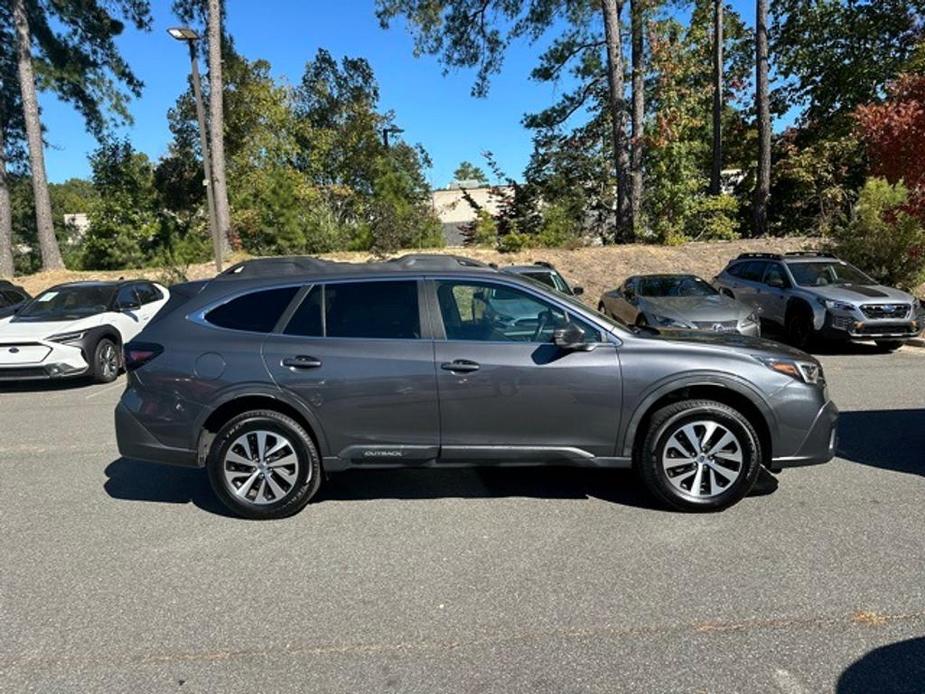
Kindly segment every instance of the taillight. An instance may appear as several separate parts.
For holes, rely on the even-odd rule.
[[[163,352],[163,346],[153,343],[130,342],[124,346],[124,364],[126,371],[132,371],[139,368],[152,360]]]

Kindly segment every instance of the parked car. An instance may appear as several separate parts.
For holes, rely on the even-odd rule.
[[[0,319],[10,316],[16,312],[26,302],[32,297],[23,288],[5,280],[0,280]]]
[[[585,292],[582,286],[571,286],[552,264],[544,261],[538,261],[530,265],[514,265],[501,268],[505,272],[523,276],[541,283],[555,290],[570,296],[579,296]]]
[[[857,268],[829,254],[818,252],[795,252],[783,254],[745,253],[734,260],[713,280],[720,290],[755,308],[761,320],[784,329],[793,345],[804,348],[815,338],[839,340],[873,340],[884,349],[897,349],[905,340],[918,336],[925,327],[925,311],[920,301],[903,291],[880,284]]]
[[[28,380],[65,378],[88,375],[98,382],[111,382],[118,376],[121,366],[121,346],[140,332],[166,302],[170,294],[164,286],[146,281],[121,281],[117,282],[80,282],[57,285],[43,292],[23,306],[15,315],[0,322],[0,380]]]
[[[293,259],[249,261],[187,293],[124,347],[128,383],[115,414],[118,449],[127,458],[205,468],[217,497],[233,512],[249,518],[278,518],[298,512],[313,498],[327,473],[357,468],[540,464],[637,469],[651,492],[674,509],[717,510],[733,505],[750,491],[762,466],[771,469],[825,462],[833,456],[837,408],[828,396],[821,366],[813,357],[789,347],[747,336],[682,333],[661,336],[613,322],[566,295],[474,262],[436,256],[410,256],[395,261],[357,265]],[[498,323],[489,308],[491,294],[511,296],[532,307],[532,326]]]
[[[676,274],[631,276],[618,288],[604,294],[600,300],[598,310],[625,323],[653,327],[660,331],[673,330],[699,330],[717,332],[735,332],[745,335],[758,336],[760,332],[758,320],[754,310],[733,298],[721,294],[706,281],[694,275]]]

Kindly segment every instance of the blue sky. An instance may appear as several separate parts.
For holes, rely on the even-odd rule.
[[[475,73],[458,70],[444,76],[442,67],[431,57],[413,58],[411,38],[399,23],[383,31],[375,17],[373,0],[226,0],[228,29],[235,40],[237,49],[249,58],[264,58],[272,64],[274,75],[297,85],[307,62],[321,46],[336,56],[364,57],[371,63],[380,85],[381,108],[395,110],[397,124],[405,130],[404,139],[422,144],[432,157],[434,167],[428,172],[432,187],[442,187],[452,179],[452,171],[464,158],[482,165],[481,151],[492,151],[507,175],[519,178],[532,150],[530,135],[521,125],[523,114],[545,108],[566,85],[537,84],[528,77],[544,44],[516,43],[508,53],[502,73],[493,79],[488,97],[480,100],[469,96]],[[154,23],[151,33],[128,30],[118,41],[126,59],[145,84],[144,94],[130,104],[135,123],[124,131],[138,149],[156,159],[164,153],[170,138],[166,114],[184,87],[189,67],[187,51],[165,33],[167,28],[178,23],[170,10],[170,0],[152,0]],[[89,175],[87,156],[97,145],[84,131],[82,120],[70,107],[45,94],[40,97],[49,145],[46,156],[49,180],[59,182],[71,177]],[[732,4],[742,13],[746,22],[753,22],[754,3],[735,0]]]

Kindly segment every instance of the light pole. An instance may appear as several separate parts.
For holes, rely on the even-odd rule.
[[[389,149],[389,134],[399,134],[405,131],[404,130],[393,125],[382,128],[381,131],[383,138],[384,145],[387,150]]]
[[[199,38],[197,32],[188,27],[172,27],[167,30],[169,35],[179,41],[187,43],[190,52],[192,84],[194,93],[200,137],[207,202],[210,232],[212,238],[216,272],[222,272],[222,245],[216,220],[215,206],[213,190],[211,158],[209,150],[204,108],[196,47],[196,43]]]

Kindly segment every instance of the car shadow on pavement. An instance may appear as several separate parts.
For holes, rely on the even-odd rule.
[[[202,510],[219,515],[233,517],[231,513],[220,503],[213,493],[205,469],[153,464],[120,457],[108,465],[105,470],[107,478],[103,488],[111,498],[123,500],[181,504],[192,503]]]
[[[910,409],[906,410],[870,410],[841,412],[839,416],[837,451],[838,457],[853,462],[894,471],[925,476],[925,409]]]
[[[848,667],[839,678],[836,689],[837,694],[920,694],[925,688],[925,637],[909,639],[872,650]]]
[[[70,378],[54,380],[14,381],[5,381],[0,384],[0,394],[5,393],[17,393],[50,392],[69,390],[82,390],[97,385],[91,378],[82,377],[78,378]]]

